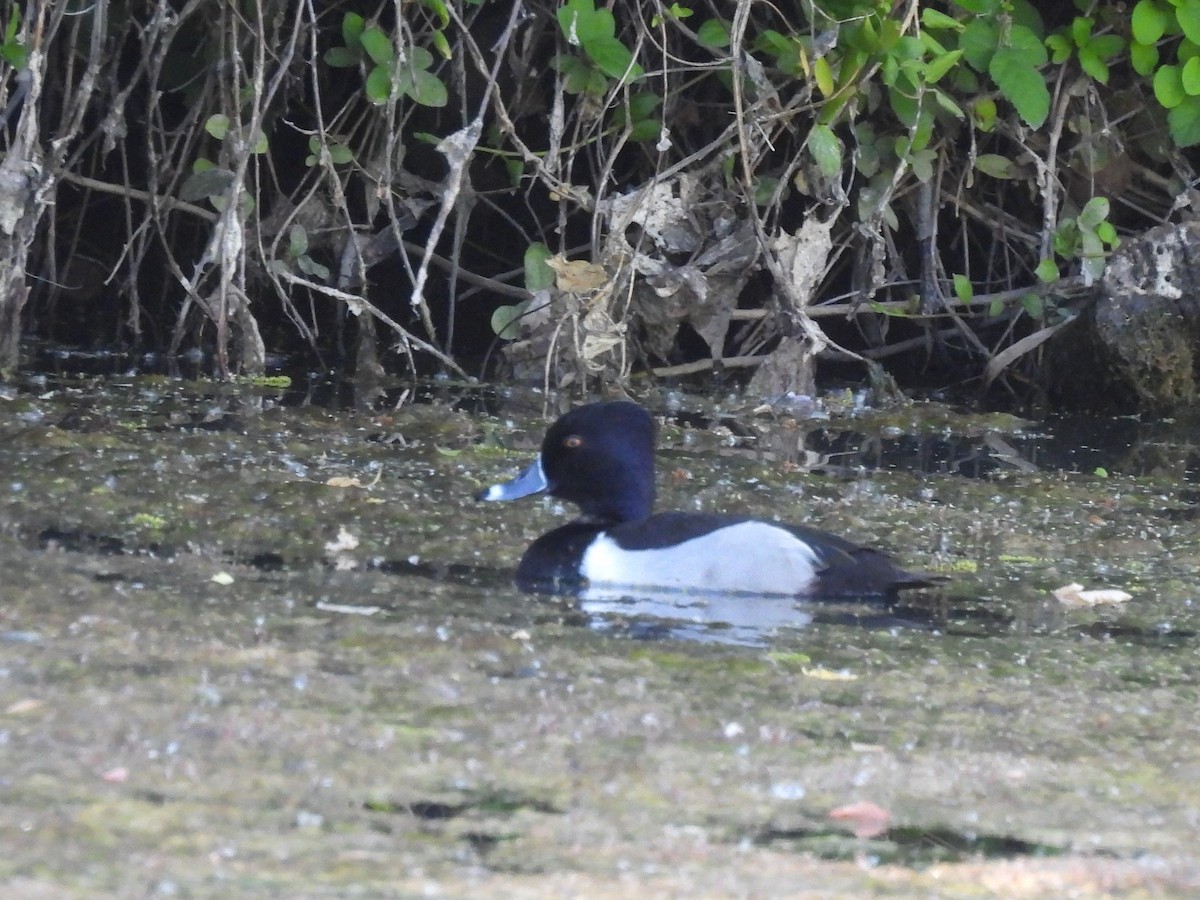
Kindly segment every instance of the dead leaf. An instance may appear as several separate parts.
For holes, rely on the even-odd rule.
[[[583,340],[579,355],[588,370],[595,373],[603,370],[603,363],[597,362],[597,358],[623,345],[626,328],[625,323],[616,323],[604,308],[593,308],[586,313],[581,323],[581,329],[583,333]]]
[[[830,681],[850,681],[857,680],[858,676],[846,670],[832,670],[819,666],[811,668],[802,668],[801,673],[805,676],[819,680]]]
[[[22,715],[30,713],[40,709],[43,705],[43,701],[32,698],[23,698],[12,703],[5,709],[5,713],[9,715]]]
[[[384,609],[379,606],[363,606],[332,603],[324,601],[318,601],[315,605],[318,610],[343,614],[368,616],[377,614]]]
[[[598,290],[609,282],[609,276],[603,266],[584,260],[567,260],[559,254],[546,260],[546,265],[556,272],[556,285],[560,291],[584,294]]]
[[[1108,588],[1102,589],[1086,590],[1079,583],[1072,583],[1054,590],[1053,595],[1060,603],[1073,608],[1083,608],[1123,603],[1132,599],[1132,595],[1119,589]]]
[[[1054,324],[1045,327],[1020,339],[989,360],[985,368],[984,379],[984,387],[990,385],[1004,370],[1018,359],[1051,338],[1064,327],[1076,321],[1078,317],[1071,317]]]
[[[327,486],[339,488],[354,488],[367,489],[372,487],[380,481],[382,469],[376,471],[375,478],[371,481],[367,483],[363,483],[360,479],[354,476],[334,476],[324,481]]]
[[[337,537],[332,541],[327,542],[325,546],[326,552],[332,554],[356,549],[361,544],[357,537],[342,526],[339,530]]]
[[[783,232],[776,236],[771,247],[785,275],[790,280],[787,284],[787,299],[799,309],[806,308],[814,292],[825,276],[830,256],[833,250],[832,231],[835,219],[823,222],[816,217],[809,217],[795,234]]]
[[[829,818],[848,825],[857,838],[873,838],[887,831],[891,816],[887,810],[870,801],[860,801],[835,808],[827,814]]]
[[[648,187],[607,198],[602,210],[610,213],[611,228],[614,232],[624,233],[630,224],[638,224],[659,250],[669,253],[693,254],[701,242],[701,225],[694,219],[695,207],[691,195],[694,191],[694,179],[684,175],[677,183],[663,182],[651,183]]]

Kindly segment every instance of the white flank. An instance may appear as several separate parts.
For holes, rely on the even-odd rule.
[[[590,583],[703,591],[794,595],[803,592],[814,579],[818,557],[807,545],[785,529],[764,522],[752,521],[728,526],[668,548],[630,551],[623,549],[606,534],[598,535],[582,558],[581,573]]]

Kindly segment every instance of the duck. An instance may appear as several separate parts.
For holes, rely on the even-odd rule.
[[[522,554],[515,580],[522,590],[564,592],[589,586],[611,586],[634,592],[641,590],[785,596],[807,599],[894,597],[899,590],[931,586],[937,579],[900,568],[889,555],[814,528],[734,514],[702,512],[654,511],[656,430],[653,416],[636,402],[621,400],[584,404],[564,414],[548,428],[536,459],[515,478],[488,487],[475,497],[480,501],[510,501],[543,492],[578,506],[581,516],[538,537]]]

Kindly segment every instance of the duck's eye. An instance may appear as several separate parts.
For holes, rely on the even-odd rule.
[[[584,441],[582,437],[573,433],[563,439],[563,446],[569,449],[574,449],[583,445]]]

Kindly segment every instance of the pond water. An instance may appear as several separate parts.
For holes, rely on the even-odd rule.
[[[1200,725],[1197,720],[1200,543],[1197,423],[1135,420],[1026,422],[923,403],[872,411],[851,394],[769,408],[649,390],[638,397],[662,415],[659,507],[740,512],[815,525],[891,551],[905,567],[949,575],[947,585],[884,603],[799,604],[774,598],[596,597],[586,600],[519,593],[510,574],[526,543],[572,514],[552,501],[475,505],[472,495],[530,461],[545,427],[543,396],[435,386],[425,402],[371,414],[291,401],[284,389],[149,377],[74,378],[25,376],[0,389],[0,830],[4,896],[368,896],[447,895],[936,896],[1186,895],[1200,889]],[[1051,595],[1069,582],[1130,593],[1129,602],[1076,609]]]

